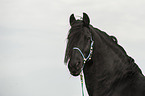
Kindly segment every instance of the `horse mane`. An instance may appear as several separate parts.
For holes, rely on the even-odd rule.
[[[91,25],[91,30],[93,30],[100,36],[104,43],[106,43],[117,55],[118,53],[118,55],[121,59],[122,57],[124,61],[123,61],[126,65],[126,69],[122,71],[124,71],[124,74],[122,75],[125,75],[129,73],[129,74],[133,74],[137,72],[141,73],[142,75],[142,71],[141,70],[135,62],[133,58],[127,55],[126,51],[124,49],[121,45],[119,45],[115,36],[109,36],[106,32],[99,30],[101,29],[95,28],[92,26]]]

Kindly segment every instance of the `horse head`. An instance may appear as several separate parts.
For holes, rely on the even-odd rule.
[[[85,13],[83,13],[83,20],[76,20],[73,13],[70,17],[70,22],[71,28],[69,32],[68,39],[67,37],[68,41],[66,50],[65,59],[66,64],[68,61],[68,67],[70,71],[70,73],[74,76],[78,76],[81,72],[83,68],[85,62],[90,59],[92,53],[92,49],[91,49],[93,45],[93,42],[91,33],[89,27],[90,20],[87,14]]]

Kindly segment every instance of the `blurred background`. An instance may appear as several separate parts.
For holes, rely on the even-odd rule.
[[[66,65],[62,62],[64,57],[68,31],[70,27],[69,22],[69,16],[73,13],[77,16],[82,16],[82,13],[85,12],[89,15],[92,25],[106,32],[110,35],[116,36],[118,40],[120,45],[124,47],[127,52],[127,54],[134,58],[136,62],[145,74],[145,49],[145,10],[145,0],[0,0],[0,96],[81,96],[81,87],[79,77],[70,77],[70,75]],[[85,92],[85,96],[88,96],[86,90]]]

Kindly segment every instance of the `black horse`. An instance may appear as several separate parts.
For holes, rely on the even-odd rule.
[[[90,25],[90,20],[87,14],[83,12],[83,19],[81,20],[76,20],[73,13],[70,17],[70,21],[71,29],[69,30],[67,46],[65,56],[64,63],[68,63],[68,67],[70,72],[73,76],[77,76],[80,75],[81,71],[83,71],[85,80],[86,86],[89,96],[145,96],[145,78],[140,69],[131,57],[127,55],[127,54],[123,48],[117,43],[117,39],[113,36],[110,36],[104,32]]]

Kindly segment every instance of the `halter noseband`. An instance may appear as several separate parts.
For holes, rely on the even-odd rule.
[[[83,64],[84,62],[84,64],[81,71],[82,71],[87,60],[91,60],[93,50],[93,46],[94,42],[92,39],[92,36],[91,38],[91,42],[90,51],[87,57],[85,58],[84,54],[83,53],[80,49],[81,48],[75,47],[72,49],[77,50],[78,50],[82,56],[84,61]]]

